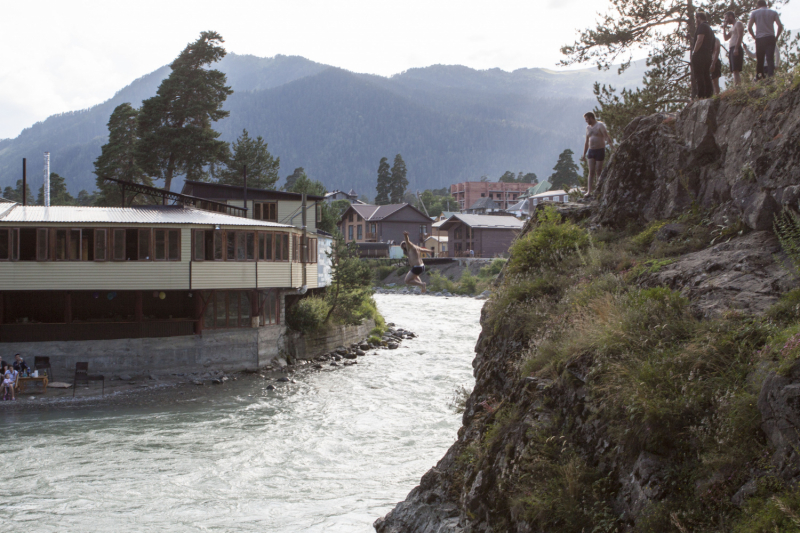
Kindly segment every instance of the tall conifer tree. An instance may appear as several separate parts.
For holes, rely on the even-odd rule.
[[[378,171],[377,184],[376,188],[377,194],[374,202],[378,205],[386,205],[390,203],[391,183],[392,176],[387,157],[383,157],[380,161]]]
[[[229,112],[222,110],[222,105],[232,90],[226,84],[225,73],[207,67],[225,56],[226,52],[220,44],[225,42],[217,32],[207,31],[202,33],[196,42],[190,43],[171,65],[172,72],[161,84],[155,96],[144,101],[140,112],[139,123],[140,140],[137,152],[137,158],[145,171],[152,179],[164,179],[164,188],[169,190],[174,176],[183,174],[188,180],[203,180],[206,174],[204,167],[215,161],[223,162],[227,159],[228,151],[227,143],[218,139],[220,134],[212,129],[212,123],[228,116]]]
[[[409,182],[406,178],[407,170],[406,165],[400,154],[397,154],[394,160],[394,163],[391,170],[391,179],[390,200],[393,204],[402,202]]]
[[[280,166],[280,159],[272,157],[267,148],[267,144],[260,135],[254,139],[250,137],[248,131],[244,129],[242,134],[232,145],[232,154],[229,158],[224,169],[216,171],[219,176],[218,182],[222,184],[243,186],[243,166],[247,166],[248,187],[267,189],[273,189],[279,178],[278,173]]]
[[[568,190],[571,186],[579,185],[580,176],[578,172],[578,167],[575,163],[573,157],[574,152],[570,149],[565,149],[559,156],[558,160],[553,169],[555,172],[550,176],[548,180],[552,185],[552,190],[560,190],[558,189]]]
[[[123,103],[116,107],[108,121],[109,140],[102,148],[102,153],[94,163],[98,193],[96,200],[97,205],[104,206],[119,206],[121,201],[121,192],[119,186],[112,182],[105,182],[103,178],[107,177],[139,184],[152,186],[152,181],[143,171],[136,160],[136,151],[138,140],[138,111],[128,103]]]

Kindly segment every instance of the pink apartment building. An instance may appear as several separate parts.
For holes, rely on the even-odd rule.
[[[482,198],[489,198],[496,202],[500,208],[504,210],[516,203],[518,196],[533,185],[526,183],[484,182],[476,182],[470,181],[451,185],[451,194],[459,203],[460,210],[468,209],[477,201]]]

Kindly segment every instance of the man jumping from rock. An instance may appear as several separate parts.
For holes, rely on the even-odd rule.
[[[406,285],[415,285],[420,287],[422,293],[426,293],[426,284],[422,282],[419,276],[424,272],[425,268],[422,258],[421,251],[423,249],[411,243],[409,239],[409,233],[404,230],[404,240],[401,244],[401,248],[408,257],[409,264],[411,265],[411,269],[407,274],[404,281]]]
[[[605,144],[612,145],[612,140],[603,122],[597,121],[593,112],[587,112],[584,116],[587,125],[584,152],[581,161],[587,161],[589,173],[587,185],[586,197],[591,195],[602,170],[605,157]]]

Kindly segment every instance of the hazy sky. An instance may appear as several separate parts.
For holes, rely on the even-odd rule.
[[[55,113],[86,108],[104,101],[133,80],[171,62],[188,42],[195,40],[202,30],[215,30],[225,38],[227,51],[260,56],[295,55],[354,71],[388,76],[410,68],[439,64],[460,64],[479,69],[498,68],[506,70],[529,67],[556,68],[560,46],[574,41],[577,29],[592,25],[598,11],[606,11],[608,0],[460,1],[420,0],[267,0],[257,1],[163,0],[73,0],[4,2],[0,10],[0,27],[6,36],[7,50],[0,63],[0,138],[15,137],[24,128]],[[800,28],[800,2],[781,9],[783,22],[790,28]]]

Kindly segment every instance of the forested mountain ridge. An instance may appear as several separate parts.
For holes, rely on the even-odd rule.
[[[373,196],[378,159],[401,152],[407,162],[410,188],[439,188],[458,181],[502,174],[506,170],[524,170],[547,176],[559,152],[566,147],[578,148],[582,141],[582,113],[594,105],[590,87],[595,79],[628,85],[635,84],[638,74],[628,71],[624,78],[595,71],[551,72],[541,69],[522,69],[510,73],[497,69],[478,71],[466,67],[439,65],[415,69],[388,78],[354,73],[298,57],[278,56],[271,58],[229,54],[216,66],[225,73],[234,92],[224,106],[232,115],[215,126],[225,141],[233,141],[245,127],[253,135],[263,135],[272,154],[281,158],[281,176],[301,166],[313,177],[331,188],[352,188]],[[21,158],[27,157],[29,173],[35,185],[44,151],[51,151],[52,170],[65,177],[70,192],[95,189],[93,164],[108,136],[106,125],[113,108],[126,101],[138,108],[142,100],[152,95],[170,70],[166,66],[131,83],[106,102],[85,110],[55,115],[24,130],[17,138],[0,141],[0,186],[13,185],[21,176]]]

